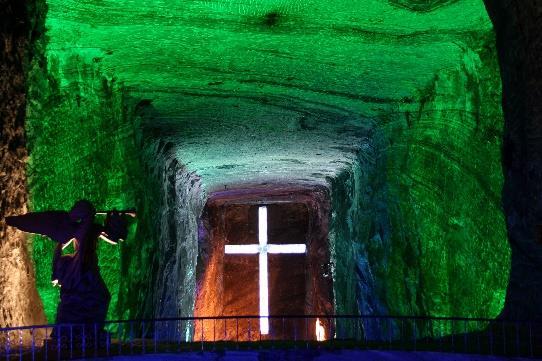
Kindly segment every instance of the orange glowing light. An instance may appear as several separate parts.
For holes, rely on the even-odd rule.
[[[323,325],[319,318],[317,318],[315,326],[315,332],[317,341],[324,341],[326,340],[325,335],[325,330]]]

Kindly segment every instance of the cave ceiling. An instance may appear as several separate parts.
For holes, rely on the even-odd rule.
[[[83,76],[81,63],[93,64],[107,77],[121,83],[131,97],[152,104],[152,115],[145,120],[156,135],[173,142],[178,159],[201,177],[209,188],[235,183],[264,180],[323,182],[354,162],[365,138],[370,135],[379,119],[398,108],[414,111],[420,107],[420,90],[427,86],[439,71],[456,67],[474,34],[486,32],[492,28],[481,0],[443,1],[365,0],[361,1],[285,0],[195,0],[175,1],[97,0],[91,1],[49,0],[47,17],[48,41],[46,52],[50,66],[59,69],[61,87]]]

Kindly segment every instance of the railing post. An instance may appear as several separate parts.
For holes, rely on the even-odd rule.
[[[146,350],[145,351],[146,343],[146,337],[145,326],[145,322],[143,321],[141,321],[141,331],[142,349],[142,354],[145,354]]]
[[[443,351],[443,347],[442,338],[443,338],[442,331],[442,327],[441,320],[438,320],[438,327],[437,325],[438,330],[439,348],[438,347],[439,352],[441,352]]]
[[[157,323],[155,319],[153,322],[154,329],[153,336],[153,348],[155,354],[157,351],[157,332],[158,334]]]
[[[329,333],[328,331],[330,343],[332,349],[335,345],[335,341],[333,335],[333,326],[332,322],[335,322],[335,319],[330,317],[329,319],[328,317],[329,329]]]
[[[482,353],[481,352],[480,332],[481,333],[480,327],[480,323],[477,319],[476,323],[476,327],[477,333],[476,332],[477,338],[478,354]]]
[[[295,318],[293,318],[294,332],[294,349],[297,349],[297,323]]]
[[[94,323],[94,355],[95,359],[97,357],[98,349],[98,338],[97,325],[98,324]]]
[[[44,342],[45,354],[45,361],[49,360],[48,359],[48,342],[49,340],[47,334],[47,327],[46,329],[46,333]],[[52,334],[52,331],[51,332]]]
[[[7,334],[6,343],[5,350],[6,348],[6,360],[9,361],[11,352],[11,343],[10,336],[10,332],[9,330],[5,333]]]
[[[412,323],[414,330],[413,334],[414,340],[414,351],[416,351],[416,341],[417,343],[416,334],[416,319],[414,319]]]
[[[500,322],[502,322],[502,326],[503,342],[503,355],[506,355],[506,325],[506,321],[504,321],[504,320]]]
[[[451,337],[452,347],[451,352],[454,353],[455,353],[455,334],[454,325],[454,321],[452,318],[451,323]]]
[[[179,334],[179,338],[178,336],[179,344],[179,353],[182,349],[183,335],[183,321],[181,318],[179,321],[179,328],[178,326]]]
[[[388,349],[392,350],[392,339],[393,335],[392,328],[392,320],[391,318],[387,318],[388,322]]]
[[[118,338],[117,343],[118,341],[118,354],[121,355],[122,355],[122,343],[123,331],[122,333],[123,323],[119,321],[117,329]]]
[[[260,327],[258,327],[259,339],[260,343],[259,344],[259,348],[263,347],[262,346],[261,343],[262,339],[262,335],[261,332]],[[284,319],[283,320],[284,322]]]
[[[533,358],[534,356],[533,346],[532,337],[532,323],[533,322],[529,321],[529,335],[530,353],[530,357]]]
[[[73,324],[70,324],[70,359],[74,358],[73,357]]]
[[[129,333],[130,351],[131,356],[133,353],[133,321],[130,321],[129,326],[130,326]],[[167,331],[167,327],[166,325],[166,329]]]
[[[404,342],[405,341],[404,328],[404,318],[401,318],[400,330],[401,336],[401,349],[404,350],[406,349]]]
[[[520,357],[521,353],[520,348],[519,331],[519,328],[518,321],[515,322],[516,340],[516,356],[519,357]]]
[[[493,322],[490,322],[489,325],[489,342],[490,354],[493,355]]]
[[[304,318],[305,324],[305,337],[306,345],[306,349],[308,349],[308,321],[307,317]]]
[[[35,359],[35,329],[36,328],[32,327],[31,332],[31,347],[32,361],[36,360]]]
[[[86,325],[84,324],[80,327],[82,327],[82,355],[84,359],[86,355],[86,336],[85,331]]]
[[[61,346],[61,342],[60,325],[57,325],[57,360],[60,360],[61,356],[60,358]]]
[[[106,332],[106,355],[109,356],[110,354],[110,350],[111,334],[108,332]]]
[[[22,361],[23,342],[22,331],[21,329],[20,329],[18,330],[19,338],[19,360]]]
[[[463,320],[463,352],[467,353],[469,351],[467,351],[469,343],[469,341],[467,335],[467,320]]]
[[[165,350],[167,353],[169,350],[168,342],[169,338],[169,325],[167,320],[166,319],[164,328],[165,330],[165,347],[164,344],[164,335],[161,339],[162,346]],[[162,334],[163,335],[163,332]]]
[[[23,342],[22,330],[20,329],[18,330],[19,338],[19,360],[22,361]]]
[[[385,326],[382,321],[385,319],[381,317],[377,317],[376,320],[376,322],[378,326],[378,348],[379,350],[383,349],[382,344],[382,340],[384,337],[384,330]]]

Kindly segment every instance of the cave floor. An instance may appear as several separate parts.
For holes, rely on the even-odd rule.
[[[430,352],[385,351],[369,350],[273,350],[252,351],[194,352],[189,352],[178,354],[160,354],[119,356],[108,358],[99,358],[95,360],[106,360],[113,359],[118,361],[131,359],[155,361],[161,360],[184,361],[209,361],[219,360],[223,361],[246,360],[262,361],[273,360],[307,360],[346,361],[350,360],[363,361],[433,361],[437,360],[442,361],[478,361],[523,360],[539,360],[541,359],[483,355],[476,355]]]

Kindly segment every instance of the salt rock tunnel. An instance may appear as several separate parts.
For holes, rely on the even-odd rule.
[[[50,285],[52,242],[7,228],[3,217],[32,210],[67,209],[78,199],[90,199],[99,209],[136,207],[139,217],[130,224],[130,236],[120,247],[99,246],[100,268],[112,295],[109,319],[154,318],[256,311],[257,259],[223,254],[225,245],[257,243],[257,210],[264,204],[268,211],[269,242],[306,244],[306,255],[269,256],[271,312],[415,315],[541,319],[542,289],[542,191],[542,68],[539,61],[542,52],[541,3],[536,0],[376,0],[354,1],[219,0],[197,1],[60,0],[8,1],[2,1],[1,84],[0,308],[0,327],[53,322],[59,291]]]

